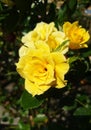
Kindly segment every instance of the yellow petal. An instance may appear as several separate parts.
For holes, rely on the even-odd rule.
[[[25,88],[28,92],[32,94],[33,96],[42,94],[46,91],[52,86],[49,85],[45,85],[39,86],[35,84],[34,83],[29,81],[29,80],[26,79],[25,82]]]
[[[60,64],[67,61],[66,60],[66,59],[64,55],[59,52],[55,52],[51,53],[52,56],[55,64]]]

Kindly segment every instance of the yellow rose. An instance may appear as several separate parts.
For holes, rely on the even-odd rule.
[[[29,44],[34,43],[39,40],[46,41],[48,40],[49,35],[50,35],[54,32],[58,30],[54,27],[54,23],[52,22],[49,24],[48,24],[44,22],[41,22],[37,24],[33,31],[31,31],[24,36],[22,38],[22,42],[28,46],[28,47],[32,45]]]
[[[15,65],[17,66],[17,70],[21,76],[25,79],[25,89],[34,96],[37,95],[39,95],[43,93],[50,88],[54,80],[55,80],[54,75],[54,64],[52,58],[50,54],[49,47],[45,44],[43,43],[41,46],[41,42],[40,44],[37,44],[37,49],[33,49],[27,48],[28,49],[26,53],[20,57],[19,62]],[[45,46],[42,46],[43,44]],[[39,47],[40,46],[42,47]]]
[[[35,43],[38,41],[43,41],[47,43],[45,44],[48,44],[50,48],[50,51],[52,51],[56,48],[66,40],[67,40],[67,37],[66,37],[64,32],[60,31],[58,31],[54,25],[54,23],[52,22],[48,24],[43,22],[39,23],[38,23],[34,29],[35,30],[31,31],[24,36],[22,37],[22,41],[25,45],[26,46],[31,48],[33,45],[32,45],[33,43],[35,47]],[[69,42],[66,44],[61,48],[60,47],[60,52],[64,54],[68,51],[68,46]]]
[[[61,88],[65,86],[66,84],[64,78],[64,76],[67,72],[69,68],[69,66],[65,58],[62,53],[56,52],[50,53],[50,51],[49,46],[45,43],[37,43],[36,46],[36,48],[34,49],[27,48],[27,52],[25,47],[24,49],[23,47],[23,51],[25,48],[25,52],[23,55],[21,50],[20,58],[18,63],[16,63],[18,73],[25,79],[25,89],[34,96],[37,95],[43,94],[46,91],[51,87],[54,86],[58,88]]]
[[[63,30],[68,38],[69,38],[70,42],[69,47],[71,49],[78,49],[86,47],[88,47],[86,43],[89,39],[90,37],[89,33],[86,31],[87,30],[78,25],[78,22],[77,21],[71,24],[70,22],[68,22],[64,23],[63,28]]]

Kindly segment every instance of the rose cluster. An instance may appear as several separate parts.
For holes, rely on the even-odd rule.
[[[68,72],[69,68],[69,63],[67,57],[65,56],[69,49],[79,49],[87,46],[86,42],[89,40],[89,34],[85,29],[78,25],[78,22],[71,23],[69,22],[64,23],[64,24],[61,29],[62,30],[58,30],[55,26],[54,22],[52,22],[48,24],[44,22],[39,22],[34,29],[26,34],[26,35],[22,37],[22,42],[23,44],[19,50],[19,60],[17,64],[16,62],[16,67],[17,71],[25,80],[25,89],[34,96],[42,94],[50,88],[53,87],[60,89],[66,86],[67,82],[65,79],[65,74]]]

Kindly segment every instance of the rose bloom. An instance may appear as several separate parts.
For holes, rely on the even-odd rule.
[[[65,86],[67,82],[65,79],[65,75],[67,72],[69,68],[69,64],[68,64],[66,59],[63,54],[62,54],[58,52],[53,52],[51,53],[48,45],[45,43],[43,43],[41,42],[36,44],[36,48],[29,48],[25,47],[20,50],[19,54],[20,56],[19,61],[16,65],[18,73],[25,79],[25,88],[28,92],[32,94],[33,96],[42,94],[50,88],[52,87],[61,88]],[[25,53],[24,51],[25,49]]]
[[[77,21],[71,24],[70,22],[65,22],[63,26],[63,30],[68,38],[69,38],[70,42],[69,47],[71,49],[78,49],[88,47],[86,43],[89,39],[90,37],[89,33],[87,33],[89,32],[85,30],[85,29],[78,25],[78,22]]]
[[[45,41],[49,46],[50,47],[50,51],[53,51],[55,49],[66,40],[67,40],[67,37],[66,37],[64,32],[60,31],[59,32],[55,26],[54,27],[54,22],[49,23],[49,24],[42,22],[41,22],[37,24],[33,31],[31,31],[24,36],[22,38],[22,42],[23,42],[25,46],[29,47],[34,46],[33,44],[37,43],[35,42],[42,40],[40,41]],[[61,51],[64,55],[68,50],[68,46],[69,42],[66,43],[68,44],[66,44],[60,48],[60,53]]]

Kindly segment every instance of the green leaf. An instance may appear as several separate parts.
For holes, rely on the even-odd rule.
[[[76,99],[82,102],[85,101],[86,102],[90,100],[88,96],[83,94],[77,94],[77,95]]]
[[[63,109],[65,111],[70,111],[76,108],[77,104],[75,103],[71,106],[64,106]]]
[[[91,50],[89,50],[83,53],[82,54],[83,57],[87,57],[91,55]]]
[[[64,21],[68,20],[67,19],[67,12],[66,14],[67,10],[67,5],[64,5],[62,9],[61,7],[58,12],[58,23],[59,21],[60,25],[63,25]]]
[[[39,114],[34,118],[34,122],[37,123],[42,123],[47,121],[48,119],[46,115],[44,114]]]
[[[91,106],[87,106],[89,107],[81,107],[77,108],[75,112],[74,113],[75,116],[91,116]]]
[[[58,51],[61,50],[62,47],[67,43],[68,43],[69,40],[64,41],[62,44],[61,44],[55,49],[54,50],[54,51]]]
[[[77,0],[69,0],[68,7],[69,5],[70,10],[72,10],[72,11],[76,8],[77,2]]]
[[[25,109],[31,109],[39,107],[43,102],[43,99],[41,99],[37,97],[37,98],[32,96],[32,95],[25,90],[22,95],[20,101],[21,106]]]
[[[30,124],[26,124],[21,121],[19,121],[18,124],[18,126],[16,130],[31,130]]]
[[[79,59],[79,57],[75,56],[71,57],[69,59],[69,64],[70,64]]]

